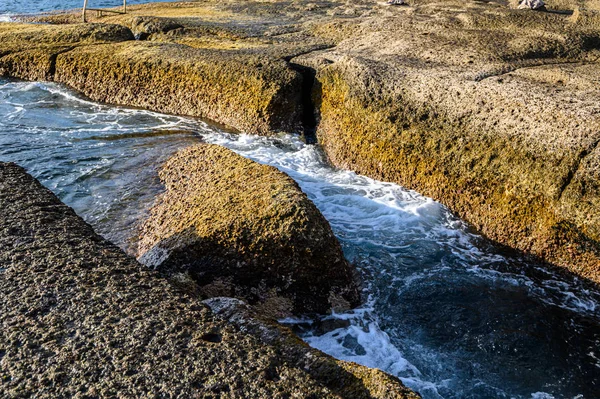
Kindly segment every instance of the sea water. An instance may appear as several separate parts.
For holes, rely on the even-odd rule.
[[[0,22],[10,21],[12,16],[23,14],[32,14],[44,12],[51,12],[55,11],[82,8],[83,4],[83,0],[37,0],[33,1],[29,0],[0,0]],[[88,0],[88,7],[93,8],[111,8],[123,6],[123,0]],[[143,3],[156,2],[151,0],[127,0],[127,5],[139,4]],[[173,0],[160,0],[163,1],[175,1]]]
[[[106,106],[90,102],[55,84],[0,80],[0,161],[12,161],[22,165],[101,233],[130,253],[135,247],[136,228],[162,189],[156,173],[160,164],[178,149],[203,141],[222,145],[258,162],[275,166],[293,177],[327,218],[350,261],[356,265],[363,279],[364,305],[344,314],[335,314],[319,320],[282,320],[295,329],[309,344],[335,357],[378,368],[399,377],[426,398],[600,398],[600,294],[582,281],[529,264],[502,251],[477,234],[437,202],[395,184],[378,181],[327,165],[319,146],[305,144],[296,135],[267,138],[225,132],[202,121],[127,108]]]

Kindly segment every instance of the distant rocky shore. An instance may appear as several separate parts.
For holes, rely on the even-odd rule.
[[[316,135],[333,164],[380,179],[396,182],[439,200],[489,238],[541,261],[561,266],[592,281],[600,283],[600,117],[600,67],[600,7],[596,0],[549,0],[545,12],[518,10],[504,2],[414,0],[405,6],[387,6],[371,1],[358,0],[348,3],[329,1],[315,2],[210,1],[158,3],[129,7],[128,15],[90,16],[92,24],[81,25],[78,12],[23,18],[29,21],[51,24],[0,24],[0,75],[33,80],[51,80],[65,84],[96,101],[142,107],[157,111],[208,118],[244,132],[267,135],[279,132],[303,132],[310,138]]]

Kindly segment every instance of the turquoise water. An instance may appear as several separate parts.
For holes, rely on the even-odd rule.
[[[427,398],[600,398],[600,293],[574,278],[567,278],[526,263],[503,252],[473,232],[441,204],[399,186],[362,177],[350,171],[337,170],[327,165],[318,146],[306,145],[293,135],[273,138],[229,134],[201,121],[144,111],[96,104],[82,99],[58,85],[0,80],[0,161],[14,161],[23,166],[95,227],[97,231],[130,252],[135,248],[136,227],[161,189],[155,170],[174,151],[202,140],[223,145],[259,162],[273,165],[291,175],[325,215],[343,246],[346,256],[357,265],[365,284],[363,307],[316,321],[286,320],[308,343],[336,357],[379,368],[396,375]]]

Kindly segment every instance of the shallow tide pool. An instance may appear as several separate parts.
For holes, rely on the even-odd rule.
[[[318,321],[286,320],[308,343],[336,357],[382,369],[396,375],[426,398],[600,398],[600,295],[575,278],[565,277],[526,263],[503,252],[473,232],[441,204],[394,184],[381,182],[328,166],[318,146],[307,145],[293,135],[270,138],[231,134],[198,120],[159,114],[146,111],[101,105],[86,101],[58,85],[0,80],[0,161],[16,161],[57,194],[100,233],[131,253],[135,245],[136,227],[162,188],[156,176],[157,167],[176,150],[203,140],[228,147],[242,155],[276,167],[292,176],[328,219],[347,256],[358,268],[363,278],[365,305],[346,314],[333,315]]]

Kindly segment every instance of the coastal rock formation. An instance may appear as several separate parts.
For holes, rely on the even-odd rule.
[[[205,297],[232,296],[243,298],[253,303],[258,303],[262,311],[278,317],[308,312],[327,313],[332,308],[348,308],[359,304],[360,298],[353,269],[344,258],[342,251],[327,221],[292,179],[272,166],[262,165],[236,154],[232,151],[217,145],[202,144],[181,150],[166,162],[158,173],[167,190],[160,196],[142,228],[139,246],[140,261],[159,270],[176,281],[193,288],[192,281],[199,285],[198,292]]]
[[[103,44],[133,40],[133,35],[129,29],[121,25],[101,24],[57,26],[47,25],[37,25],[10,23],[0,23],[0,76],[7,76],[29,80],[53,80],[57,57],[61,54],[71,50],[78,45]]]
[[[518,1],[502,2],[411,0],[406,6],[390,7],[364,0],[343,3],[334,1],[311,2],[209,1],[132,6],[129,14],[96,18],[95,22],[109,23],[142,32],[146,40],[104,43],[95,47],[83,42],[57,55],[54,63],[25,51],[14,53],[3,49],[21,27],[2,36],[0,67],[5,75],[31,77],[45,76],[67,84],[96,100],[138,106],[155,110],[206,117],[251,133],[270,134],[279,131],[299,131],[301,123],[309,134],[314,127],[332,163],[380,179],[396,182],[439,200],[489,238],[540,260],[564,267],[595,282],[600,282],[600,190],[597,185],[600,135],[599,109],[600,7],[597,0],[546,0],[546,11],[518,10]],[[79,20],[77,13],[40,17],[38,21],[62,23]],[[59,33],[80,25],[53,26]],[[0,35],[7,30],[7,24],[0,24]]]
[[[487,4],[445,2],[445,8],[432,4],[417,5],[412,12],[399,12],[386,18],[364,21],[351,37],[330,51],[293,60],[316,68],[315,100],[319,114],[318,137],[333,164],[380,179],[396,182],[439,200],[490,238],[508,246],[536,255],[542,260],[563,266],[596,282],[600,282],[600,221],[597,146],[600,141],[600,64],[600,26],[587,23],[598,12],[580,10],[572,16],[555,13],[536,13]]]
[[[301,128],[302,75],[293,69],[284,60],[251,51],[232,51],[228,48],[195,48],[172,41],[168,42],[135,41],[133,32],[126,26],[101,24],[35,25],[0,23],[0,76],[8,76],[31,80],[50,80],[70,86],[93,100],[112,104],[142,107],[162,112],[208,118],[228,126],[251,133],[268,134],[279,131],[293,131]],[[143,20],[128,21],[138,34],[159,29],[160,23]]]
[[[334,359],[306,345],[284,328],[255,318],[248,312],[242,313],[244,305],[231,299],[216,299],[210,304],[220,316],[192,297],[183,294],[95,233],[84,221],[21,168],[13,164],[0,163],[0,322],[0,397],[34,397],[41,398],[74,397],[242,397],[405,398],[419,398],[396,379],[381,372]]]

